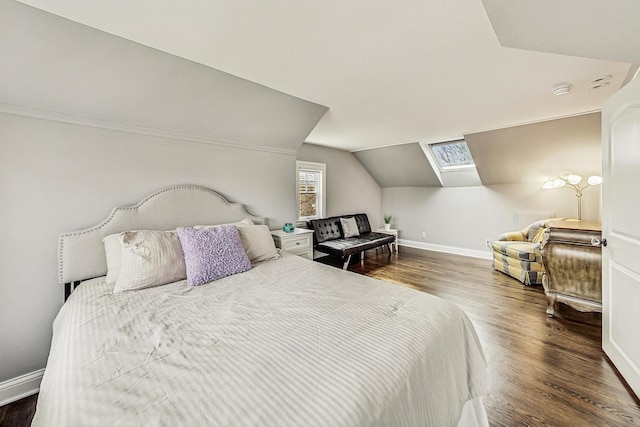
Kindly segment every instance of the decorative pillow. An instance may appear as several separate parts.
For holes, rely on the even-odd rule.
[[[341,225],[343,230],[344,238],[358,236],[360,235],[356,220],[353,216],[350,218],[340,218]]]
[[[186,267],[187,281],[190,286],[195,286],[206,283],[231,275],[249,270],[251,265],[242,245],[238,229],[232,225],[223,225],[215,227],[197,229],[190,227],[178,228],[177,232],[183,249]]]
[[[265,225],[237,225],[243,247],[251,263],[254,263],[274,258],[278,256],[278,253],[273,238],[270,233],[269,228]]]
[[[115,282],[114,293],[118,293],[123,291],[141,289],[171,283],[186,278],[186,273],[184,257],[180,242],[175,232],[157,231],[128,231],[119,234],[122,246],[120,271]]]

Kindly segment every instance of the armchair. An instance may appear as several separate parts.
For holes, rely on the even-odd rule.
[[[490,242],[489,245],[493,252],[493,261],[492,265],[494,269],[517,279],[525,285],[538,285],[542,284],[542,278],[544,270],[540,249],[543,238],[546,225],[549,221],[561,221],[561,218],[552,218],[534,222],[522,230],[504,233],[500,235],[497,241]]]

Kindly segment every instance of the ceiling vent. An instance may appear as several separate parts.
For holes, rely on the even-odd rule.
[[[589,82],[589,88],[593,90],[598,89],[609,86],[610,84],[610,80],[612,77],[612,75],[603,75]]]

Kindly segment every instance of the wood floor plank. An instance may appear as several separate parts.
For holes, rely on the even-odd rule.
[[[26,427],[30,426],[35,412],[37,397],[37,395],[33,395],[19,400],[11,404],[0,407],[0,426],[13,427]]]
[[[549,318],[546,314],[546,299],[541,286],[525,286],[516,280],[492,269],[490,260],[479,259],[401,247],[399,253],[392,256],[367,251],[365,264],[355,262],[348,267],[351,271],[399,284],[433,294],[452,301],[465,310],[476,327],[486,354],[492,378],[491,390],[485,401],[490,424],[496,426],[623,426],[640,425],[640,401],[630,390],[601,349],[601,318],[599,313],[580,313],[560,304],[558,318]],[[326,259],[322,262],[334,265],[338,261]]]
[[[492,269],[491,261],[402,247],[399,252],[390,257],[386,254],[368,251],[363,265],[358,260],[348,267],[351,271],[430,293],[452,301],[465,310],[474,324],[485,350],[492,381],[490,393],[484,400],[491,426],[627,426],[640,425],[640,401],[631,391],[601,349],[601,319],[599,314],[580,313],[563,306],[559,307],[559,318],[549,318],[546,314],[546,300],[541,286],[524,286],[520,282]],[[36,395],[0,408],[0,426],[29,426],[35,409]],[[343,262],[338,259],[325,259],[321,262],[341,267]]]

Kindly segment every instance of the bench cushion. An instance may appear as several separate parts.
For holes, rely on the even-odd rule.
[[[375,248],[395,241],[395,236],[383,233],[369,232],[356,237],[344,238],[331,240],[316,244],[316,249],[321,252],[339,256],[348,256],[352,254]]]
[[[367,233],[371,232],[372,230],[369,223],[368,216],[365,214],[356,214],[352,216],[353,218],[355,218],[358,228],[360,234]],[[351,217],[351,216],[345,216],[343,217],[347,218]]]
[[[342,234],[340,222],[340,217],[332,217],[330,218],[310,220],[309,223],[314,231],[314,240],[318,243],[342,238]]]

